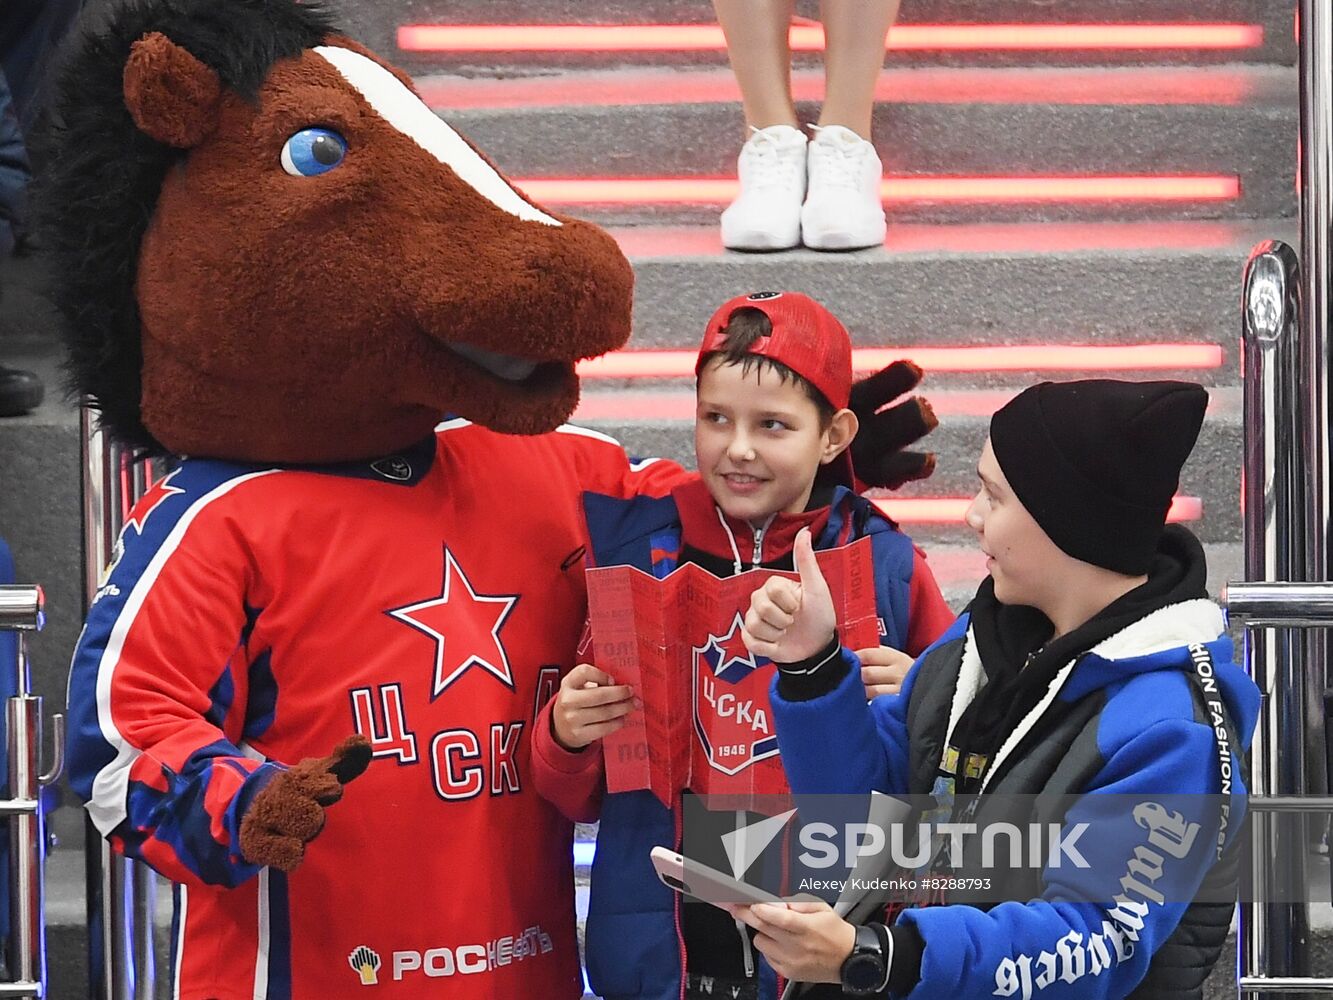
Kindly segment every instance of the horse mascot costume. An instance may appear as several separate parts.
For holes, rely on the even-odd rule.
[[[615,440],[564,425],[578,401],[577,362],[622,346],[629,336],[632,270],[606,232],[536,206],[421,101],[407,76],[337,31],[327,11],[291,0],[142,0],[111,8],[73,42],[57,87],[41,202],[69,339],[71,382],[110,434],[138,452],[183,459],[136,504],[90,612],[71,668],[71,781],[104,838],[176,883],[175,996],[216,1000],[327,1000],[374,988],[387,997],[523,998],[580,996],[569,825],[528,787],[530,725],[572,664],[585,618],[583,493],[663,492],[685,474],[669,462],[631,464]],[[856,459],[867,482],[896,483],[928,473],[934,459],[900,449],[934,425],[919,399],[874,413],[920,377],[901,364],[867,381],[858,398],[871,433]]]

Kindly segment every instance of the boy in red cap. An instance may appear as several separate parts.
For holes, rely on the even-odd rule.
[[[699,478],[676,488],[669,497],[629,500],[587,494],[584,500],[594,564],[636,566],[660,578],[691,561],[722,578],[754,568],[793,570],[792,546],[798,530],[809,528],[819,549],[870,537],[883,645],[859,652],[867,696],[894,693],[912,659],[945,631],[954,618],[921,554],[908,537],[854,490],[849,449],[859,427],[851,408],[852,371],[850,338],[840,321],[814,299],[795,292],[761,292],[728,300],[710,320],[698,355],[695,442]],[[601,738],[619,729],[635,706],[633,692],[589,663],[570,671],[534,726],[533,771],[538,790],[574,821],[601,820],[593,873],[585,951],[593,991],[604,998],[670,998],[702,996],[774,998],[777,977],[752,947],[747,928],[707,904],[685,904],[657,880],[648,856],[652,846],[679,844],[680,808],[668,810],[648,790],[604,795]],[[933,427],[934,417],[919,399],[910,416]],[[906,365],[895,374],[909,387],[919,374]],[[933,462],[917,463],[916,478],[930,473]]]

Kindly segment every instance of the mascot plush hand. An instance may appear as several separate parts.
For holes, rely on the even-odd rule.
[[[670,463],[631,464],[613,439],[563,425],[577,402],[576,362],[622,346],[629,334],[632,271],[607,233],[533,204],[418,98],[408,77],[338,32],[318,6],[285,0],[142,0],[107,10],[68,55],[47,150],[46,243],[59,270],[58,299],[69,325],[72,378],[110,433],[140,452],[187,456],[134,507],[76,652],[70,687],[72,781],[102,835],[179,884],[175,976],[184,999],[342,998],[374,985],[384,997],[576,997],[582,992],[574,925],[570,826],[527,787],[532,719],[571,666],[585,612],[581,494],[663,492],[683,475]],[[907,419],[892,436],[894,450],[927,427]]]
[[[933,474],[936,463],[935,453],[909,450],[909,446],[921,440],[939,424],[929,402],[918,396],[896,401],[920,383],[924,371],[911,362],[900,360],[853,384],[848,405],[858,417],[860,430],[850,446],[852,462],[859,485],[895,490],[909,482],[923,480]]]

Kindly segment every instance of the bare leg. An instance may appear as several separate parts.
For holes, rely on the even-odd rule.
[[[749,127],[764,128],[776,125],[797,126],[797,120],[791,94],[789,32],[794,0],[714,0],[715,10],[727,40],[729,59],[741,91],[748,136]]]
[[[897,15],[900,0],[822,0],[821,12],[826,38],[825,64],[826,92],[819,125],[840,125],[855,132],[864,139],[870,139],[875,86],[884,61],[886,36]]]

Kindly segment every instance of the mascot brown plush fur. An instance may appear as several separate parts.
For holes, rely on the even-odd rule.
[[[46,154],[52,172],[40,196],[69,332],[72,381],[111,433],[136,450],[188,456],[135,507],[87,622],[71,671],[71,781],[110,843],[179,883],[176,996],[222,1000],[349,997],[368,985],[391,997],[573,997],[581,993],[573,915],[569,825],[526,786],[531,720],[569,668],[584,617],[582,491],[627,495],[665,490],[683,474],[668,463],[632,466],[612,439],[562,426],[577,402],[576,362],[623,345],[629,333],[632,273],[612,238],[594,226],[545,211],[514,189],[482,154],[430,112],[404,75],[338,32],[319,6],[283,0],[142,0],[115,8],[77,42],[66,64]],[[920,400],[873,414],[921,376],[899,365],[857,391],[870,439],[855,454],[862,476],[889,485],[929,473],[932,457],[899,450],[934,424]]]
[[[452,133],[434,132],[407,80],[331,29],[316,9],[227,3],[153,4],[126,15],[115,51],[94,50],[72,70],[67,115],[105,114],[94,135],[125,141],[117,157],[104,147],[61,151],[62,180],[96,200],[66,207],[70,213],[110,209],[110,218],[82,220],[110,237],[137,262],[137,283],[88,288],[78,319],[89,339],[111,333],[126,365],[84,374],[112,429],[140,443],[158,442],[171,452],[256,461],[322,462],[380,455],[426,436],[447,410],[509,433],[549,432],[567,417],[578,398],[574,362],[620,346],[627,337],[632,274],[613,240],[595,226],[542,212],[507,185],[485,158]],[[277,167],[286,140],[308,125],[337,134],[347,144],[345,159],[328,172],[308,177]],[[538,363],[521,379],[498,377],[484,365],[487,353]],[[76,284],[106,281],[104,268],[88,267],[86,246],[73,247]],[[341,66],[316,52],[317,46],[339,51]],[[71,141],[83,123],[67,120]]]

